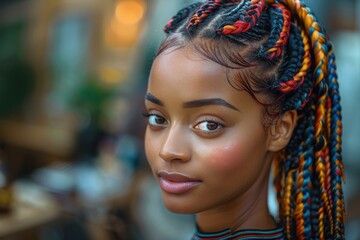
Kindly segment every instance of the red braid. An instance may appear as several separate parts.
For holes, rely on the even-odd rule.
[[[222,31],[220,32],[225,35],[230,34],[235,34],[248,31],[250,28],[254,26],[260,17],[265,5],[264,0],[252,0],[248,10],[244,16],[243,19],[241,19],[237,21],[232,25],[228,25],[224,26]]]

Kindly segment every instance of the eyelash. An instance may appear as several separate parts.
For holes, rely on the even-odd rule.
[[[225,126],[222,121],[219,121],[219,120],[212,117],[203,117],[203,119],[196,122],[196,123],[192,128],[201,133],[209,135],[217,133],[222,129],[225,127]],[[210,131],[203,130],[199,128],[199,125],[204,123],[213,123],[217,125],[217,128],[214,130],[208,130]],[[144,112],[142,115],[146,118],[148,119],[152,117],[153,116],[163,119],[166,122],[168,122],[164,117],[159,114],[148,112]],[[156,128],[160,128],[165,127],[163,126],[168,124],[151,124],[149,121],[151,120],[148,120],[148,124],[151,126]]]
[[[168,121],[163,117],[161,115],[149,112],[144,112],[142,115],[146,118],[148,119],[148,125],[152,126],[153,127],[158,128],[165,127],[162,125],[167,125],[167,123]],[[151,121],[151,117],[153,117],[153,116],[161,119],[165,121],[163,122],[166,122],[166,124],[162,124],[154,123],[156,124],[149,122]]]
[[[220,121],[216,119],[209,117],[211,118],[204,118],[204,119],[199,121],[196,123],[194,128],[202,133],[210,135],[210,134],[214,134],[216,133],[225,127],[223,123]],[[211,123],[209,124],[213,123],[217,125],[217,127],[215,130],[205,131],[207,130],[202,130],[196,127],[203,123]]]

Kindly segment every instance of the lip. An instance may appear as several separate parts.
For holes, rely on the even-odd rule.
[[[197,180],[180,173],[163,171],[159,171],[158,173],[160,188],[164,191],[168,193],[175,194],[179,194],[184,193],[194,188],[200,184],[202,182],[199,180]]]

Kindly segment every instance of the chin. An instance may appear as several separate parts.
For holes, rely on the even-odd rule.
[[[185,196],[177,195],[170,195],[166,193],[162,193],[164,203],[166,208],[170,211],[179,214],[195,214],[200,211],[202,210],[197,205],[198,203],[193,201],[189,201]]]

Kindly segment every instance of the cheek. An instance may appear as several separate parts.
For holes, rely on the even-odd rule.
[[[203,167],[207,168],[207,171],[217,174],[226,174],[237,168],[243,164],[241,160],[243,158],[242,147],[237,145],[233,144],[222,145],[217,144],[210,146],[209,145],[205,148],[201,149],[199,152],[201,155],[202,164],[206,166]]]
[[[263,162],[264,156],[261,142],[252,140],[250,137],[246,137],[240,138],[236,136],[236,137],[227,138],[225,142],[217,141],[213,144],[209,144],[203,147],[198,153],[202,163],[203,167],[207,169],[208,172],[215,176],[224,177],[231,177],[237,178],[240,173],[244,176],[252,173],[253,172],[258,172]]]
[[[255,181],[261,172],[262,166],[259,156],[254,156],[248,148],[248,146],[230,144],[222,147],[214,147],[209,150],[209,154],[202,159],[202,178],[211,191],[228,191],[237,193],[249,188]]]

